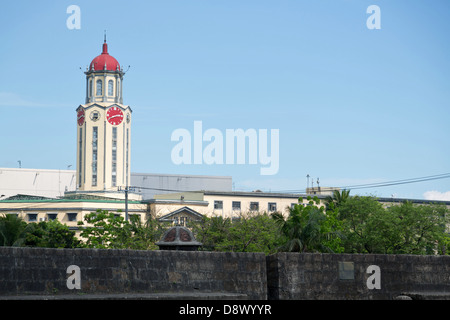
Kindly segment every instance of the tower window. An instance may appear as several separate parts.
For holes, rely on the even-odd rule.
[[[109,80],[108,83],[108,96],[113,96],[113,80]]]
[[[82,153],[83,141],[82,128],[80,128],[79,131],[79,152],[78,150],[79,158],[79,165],[78,163],[79,168],[78,175],[79,173],[78,179],[78,183],[80,188],[82,184],[82,162]]]
[[[128,186],[128,175],[129,161],[128,163],[129,155],[129,130],[127,127],[126,132],[126,162],[125,160],[126,166],[126,170],[125,168],[126,174],[126,182]]]
[[[116,149],[117,143],[117,129],[118,128],[114,127],[112,129],[112,143],[113,147],[112,152],[112,186],[114,186],[114,188],[117,184],[117,147]]]
[[[97,184],[97,156],[98,136],[98,127],[94,126],[96,127],[93,127],[93,131],[92,146],[93,146],[92,153],[92,186],[96,186]]]
[[[89,82],[89,91],[88,96],[91,97],[92,97],[92,79],[90,79]]]
[[[101,96],[102,94],[102,80],[100,79],[99,78],[96,82],[96,94],[97,96]]]

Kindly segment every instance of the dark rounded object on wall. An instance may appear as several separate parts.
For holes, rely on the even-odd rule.
[[[160,241],[155,244],[159,246],[159,250],[169,250],[192,251],[197,251],[200,246],[202,246],[203,243],[197,242],[193,234],[190,230],[185,227],[181,226],[176,226],[167,230]]]

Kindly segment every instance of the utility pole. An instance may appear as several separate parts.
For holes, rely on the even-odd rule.
[[[128,207],[128,192],[131,191],[129,190],[134,191],[134,187],[129,187],[127,186],[123,188],[121,187],[118,188],[118,191],[124,191],[125,195],[125,221],[127,221],[129,220]]]

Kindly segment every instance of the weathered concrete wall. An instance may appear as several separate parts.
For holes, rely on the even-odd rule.
[[[267,257],[261,253],[225,253],[211,252],[153,251],[98,249],[61,249],[0,247],[0,296],[32,294],[43,295],[88,293],[97,294],[107,293],[156,294],[181,293],[197,294],[214,293],[234,294],[240,298],[261,300],[269,299],[393,299],[404,293],[414,293],[433,292],[439,299],[439,293],[445,293],[445,298],[450,298],[450,256],[377,255],[363,254],[312,254],[278,253]],[[76,273],[66,271],[71,264],[79,267],[80,288],[69,289],[77,283]],[[409,295],[417,298],[421,295]]]
[[[279,253],[267,257],[268,283],[268,299],[394,299],[403,293],[423,292],[447,293],[446,298],[450,297],[450,256],[383,255],[361,254],[312,254]],[[373,267],[368,270],[369,266],[378,266],[380,271],[374,271]],[[376,281],[379,288],[372,287]],[[369,279],[369,287],[367,283]]]
[[[267,299],[266,264],[265,255],[257,253],[235,253],[125,250],[22,248],[0,247],[0,295],[35,294],[102,293],[133,293],[204,292],[216,292],[247,294],[248,299]],[[67,273],[67,268],[73,264],[80,268],[81,289],[68,289],[67,280],[76,274]]]

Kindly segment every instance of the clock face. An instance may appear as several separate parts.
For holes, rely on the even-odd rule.
[[[120,108],[116,107],[110,107],[107,112],[106,117],[109,123],[113,125],[119,125],[123,120],[123,113]]]
[[[84,124],[85,118],[85,113],[84,109],[80,109],[77,114],[77,121],[79,126],[82,126]]]

